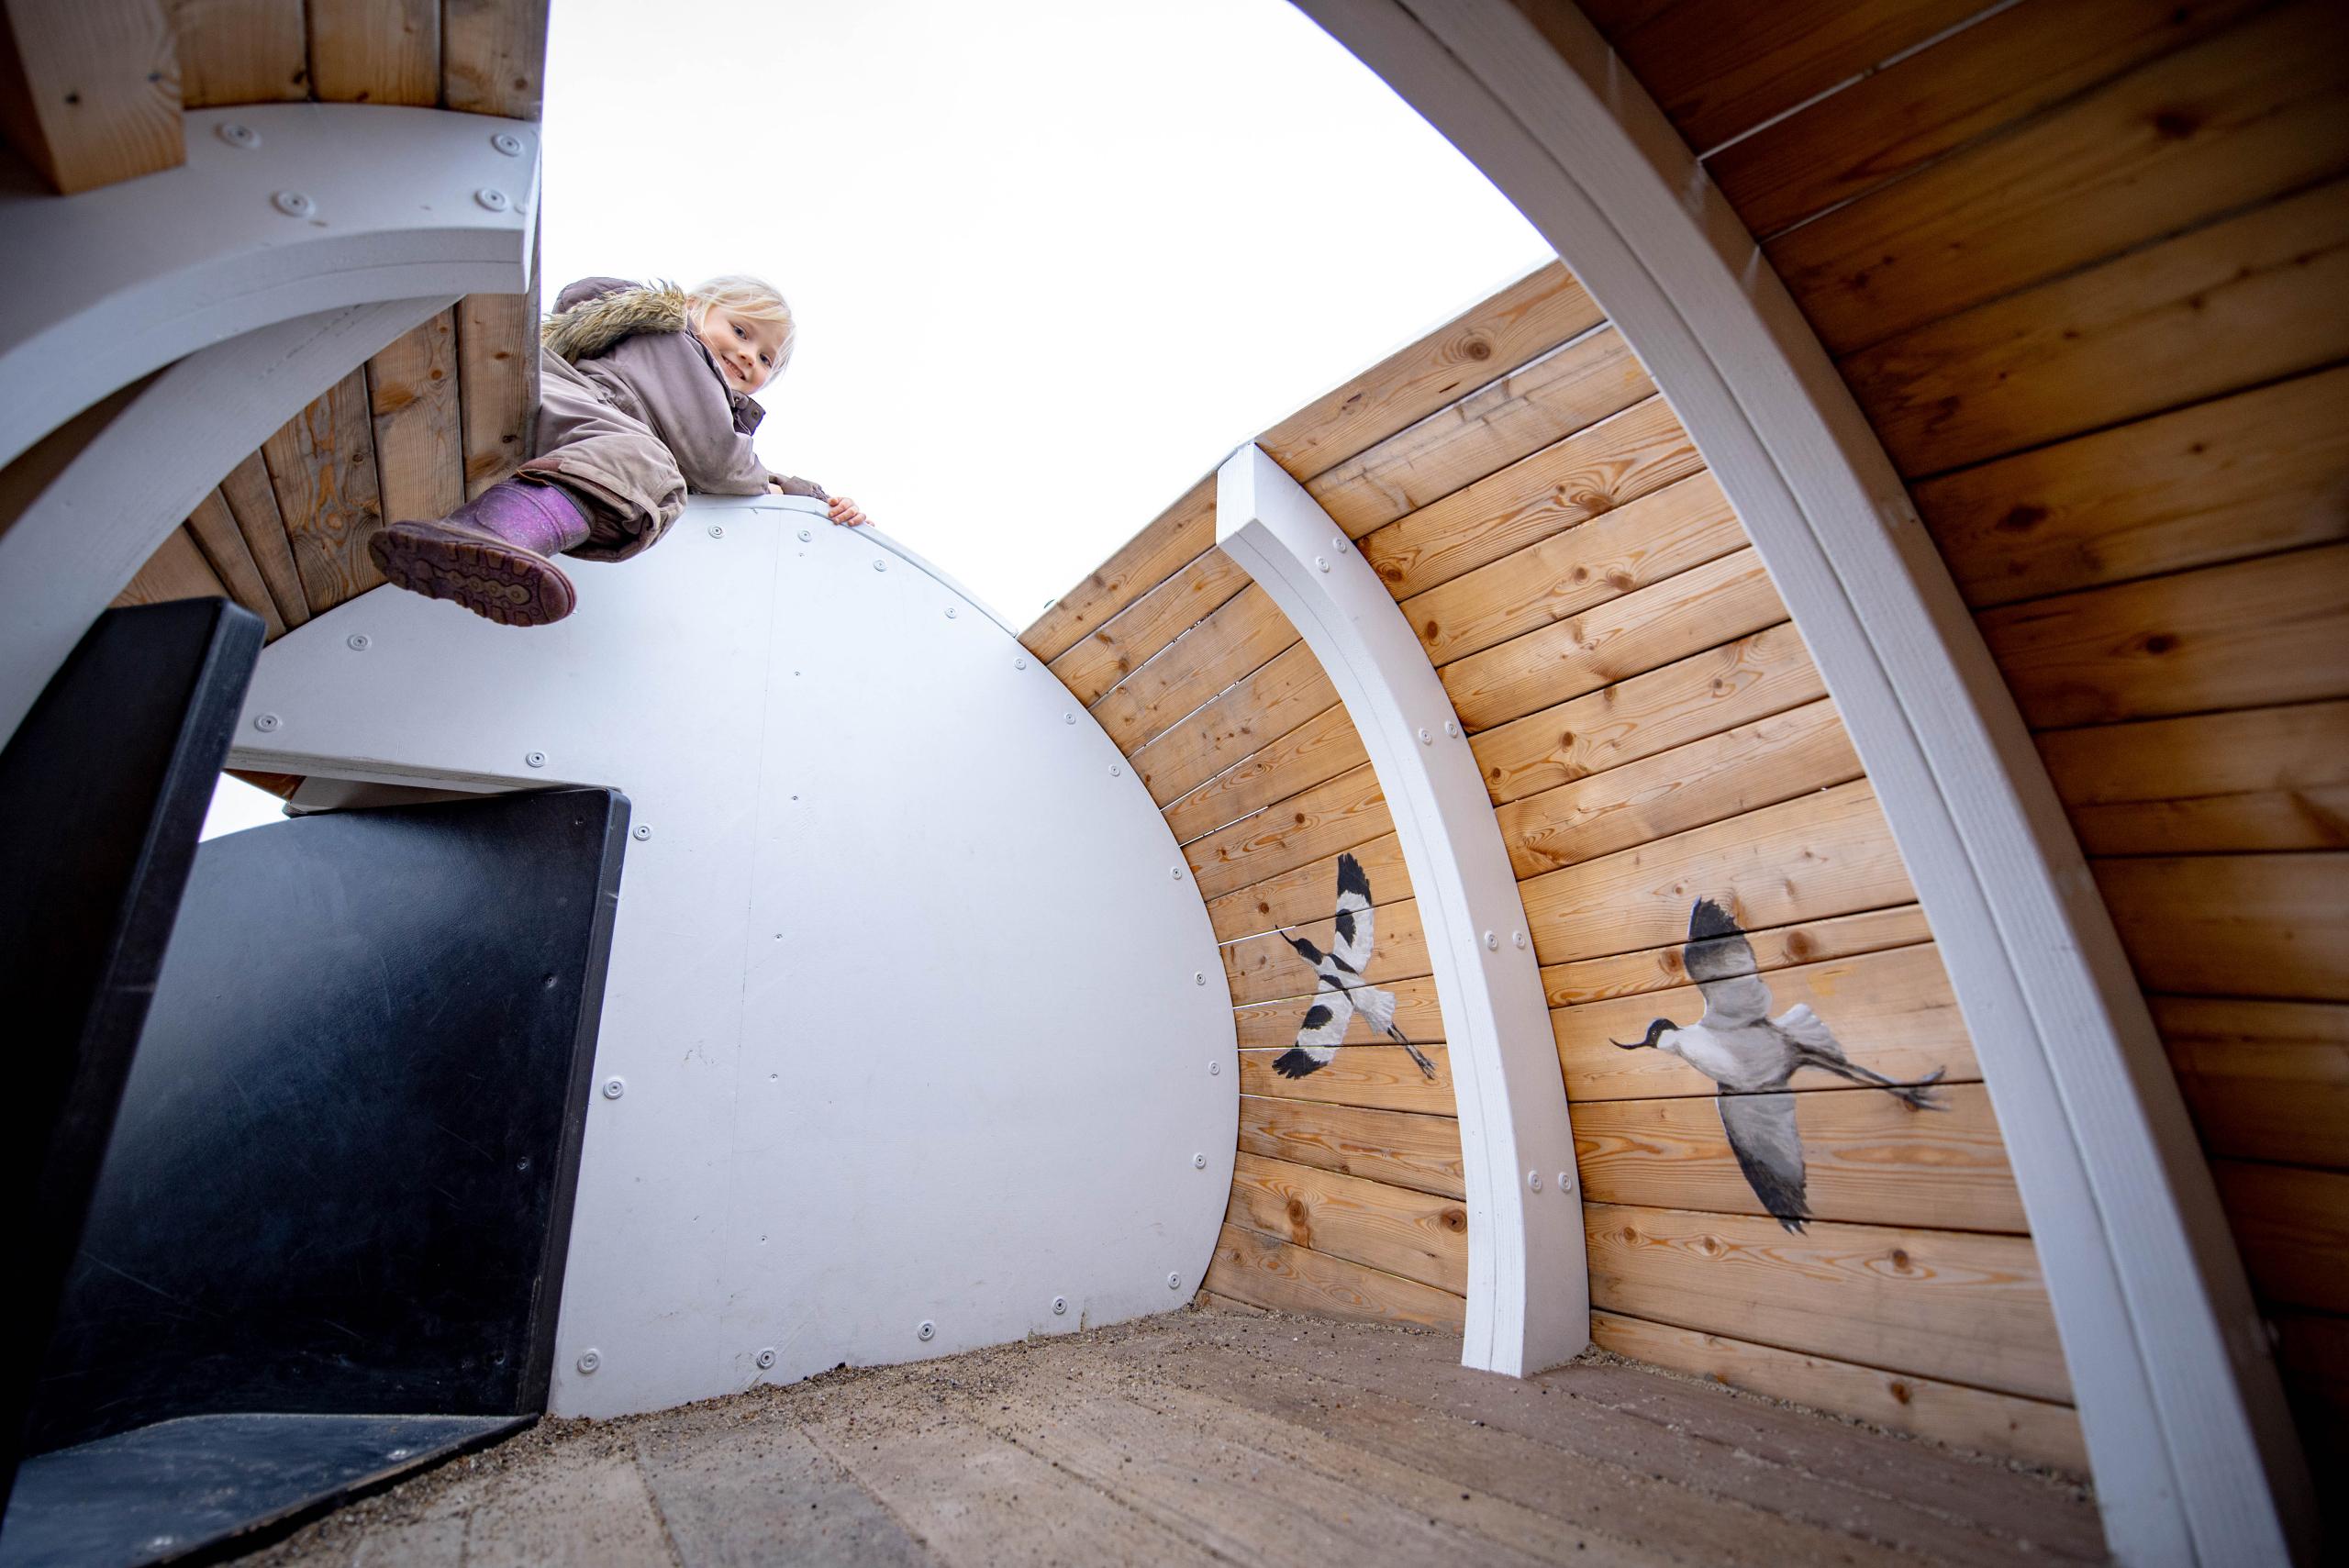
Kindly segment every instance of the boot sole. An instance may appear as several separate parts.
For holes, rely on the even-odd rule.
[[[575,608],[575,592],[565,575],[549,562],[532,553],[427,524],[401,523],[378,531],[368,542],[371,556],[388,582],[429,598],[451,602],[497,624],[520,627],[542,626],[565,617]]]

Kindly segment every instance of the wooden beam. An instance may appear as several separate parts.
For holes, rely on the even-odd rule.
[[[2203,1145],[2214,1156],[2349,1170],[2349,1006],[2169,996],[2153,998],[2154,1015]]]
[[[1190,841],[1364,763],[1368,756],[1349,713],[1335,702],[1287,732],[1275,735],[1253,752],[1165,808],[1164,817],[1180,843]]]
[[[1202,895],[1212,899],[1391,832],[1393,826],[1375,772],[1366,763],[1282,801],[1259,813],[1183,847]],[[1336,895],[1334,881],[1329,892],[1332,908]]]
[[[440,0],[306,0],[311,81],[314,95],[321,101],[436,107],[440,95]]]
[[[1050,663],[1051,670],[1081,703],[1089,706],[1249,585],[1248,578],[1219,549],[1210,548]]]
[[[262,453],[257,450],[245,456],[222,480],[218,489],[275,604],[279,617],[289,629],[306,623],[312,615]]]
[[[7,0],[0,7],[0,132],[51,188],[67,195],[180,165],[185,161],[174,34],[161,0],[91,0],[65,6],[37,0]]]
[[[263,578],[223,497],[217,488],[199,504],[185,524],[214,571],[237,603],[263,618],[266,639],[273,640],[287,629]]]
[[[2339,1314],[2349,1313],[2349,1173],[2221,1160],[2212,1162],[2213,1174],[2254,1284],[2265,1300]]]
[[[1134,767],[1161,805],[1169,804],[1336,703],[1335,690],[1311,651],[1299,640],[1131,752]]]
[[[2287,706],[2241,709],[2124,724],[2043,732],[2037,744],[2087,852],[2096,856],[2161,855],[2349,848],[2349,700]]]
[[[384,582],[368,552],[367,541],[383,525],[363,367],[354,371],[269,438],[262,449],[308,605],[319,614]]]
[[[1396,1275],[1301,1248],[1278,1239],[1226,1223],[1210,1264],[1205,1287],[1218,1295],[1252,1306],[1353,1321],[1413,1323],[1459,1333],[1464,1327],[1465,1304],[1461,1296]]]
[[[530,120],[540,119],[542,103],[549,0],[441,0],[441,104],[448,109]]]
[[[2098,861],[2090,863],[2126,951],[2143,984],[2151,992],[2327,1001],[2349,998],[2349,852],[2193,856]]]
[[[148,605],[195,597],[231,596],[206,560],[195,539],[184,526],[168,535],[162,544],[112,602],[116,606]]]
[[[1102,696],[1090,709],[1095,718],[1124,752],[1131,754],[1245,675],[1262,667],[1298,639],[1294,629],[1261,587],[1250,585]]]
[[[1468,1217],[1463,1205],[1452,1199],[1241,1151],[1237,1157],[1228,1223],[1284,1240],[1293,1245],[1393,1273],[1465,1296],[1468,1265]]]
[[[464,502],[463,473],[454,310],[439,315],[400,338],[368,361],[366,374],[383,514],[386,521],[429,519],[445,516]]]
[[[1331,906],[1338,856],[1334,854],[1208,901],[1208,913],[1219,940],[1230,941],[1317,917]],[[1354,855],[1375,888],[1397,896],[1409,890],[1408,873],[1396,837],[1390,833],[1341,851]]]
[[[165,0],[176,31],[183,103],[189,108],[307,99],[309,91],[305,0]]]
[[[456,310],[465,495],[471,499],[512,473],[531,455],[534,421],[539,402],[540,354],[538,337],[540,287],[534,254],[531,291],[519,295],[473,295],[461,300]]]
[[[1457,1199],[1464,1197],[1459,1123],[1454,1118],[1241,1095],[1240,1104],[1239,1147],[1242,1151]]]

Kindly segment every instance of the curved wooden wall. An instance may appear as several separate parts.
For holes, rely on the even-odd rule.
[[[1787,282],[1902,473],[2038,741],[2154,1012],[2270,1327],[2317,1471],[2340,1459],[2349,1416],[2349,442],[2340,413],[2349,376],[2349,19],[2336,4],[1889,0],[1750,6],[1725,0],[1593,0],[1583,8],[1680,129]]]
[[[126,587],[117,604],[225,594],[262,617],[271,639],[382,582],[366,550],[367,539],[388,519],[442,515],[512,470],[525,457],[537,395],[537,291],[522,295],[473,295],[396,341],[318,398],[235,468]],[[434,0],[389,6],[335,0],[180,0],[170,7],[185,107],[306,100],[431,106],[533,120],[540,115],[547,10],[545,0]]]
[[[1973,1446],[2083,1468],[2066,1375],[2030,1239],[1969,1040],[1887,827],[1824,688],[1731,507],[1626,345],[1562,269],[1553,265],[1352,382],[1263,440],[1358,542],[1404,608],[1468,729],[1521,885],[1575,1125],[1600,1345]],[[1353,1044],[1326,1071],[1292,1082],[1268,1071],[1307,1006],[1306,971],[1271,926],[1328,917],[1336,851],[1352,848],[1368,869],[1381,919],[1374,978],[1398,991],[1406,1029],[1440,1028],[1386,810],[1344,711],[1287,624],[1209,548],[1152,583],[1132,563],[1175,557],[1212,501],[1202,492],[1183,502],[1031,628],[1028,639],[1124,743],[1175,827],[1214,917],[1242,1019],[1241,1162],[1211,1292],[1269,1306],[1457,1324],[1460,1254],[1441,1250],[1461,1190],[1448,1085],[1425,1085],[1397,1047]],[[1798,1234],[1766,1215],[1725,1142],[1709,1081],[1669,1056],[1616,1050],[1660,1015],[1692,1023],[1702,1007],[1679,964],[1695,897],[1722,901],[1750,931],[1779,1010],[1809,1002],[1860,1062],[1901,1079],[1943,1070],[1943,1113],[1920,1113],[1835,1079],[1796,1082],[1814,1219]],[[1395,407],[1387,431],[1351,456],[1285,437],[1330,407]],[[1441,405],[1394,395],[1422,365],[1459,365]],[[1506,335],[1531,299],[1548,298],[1550,330]]]

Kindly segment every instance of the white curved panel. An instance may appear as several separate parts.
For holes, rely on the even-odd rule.
[[[1212,929],[1169,829],[1110,740],[989,614],[874,534],[834,528],[810,503],[698,497],[659,547],[622,565],[573,564],[581,607],[554,628],[516,631],[387,587],[337,607],[265,651],[233,759],[266,770],[499,787],[570,781],[622,788],[634,811],[598,1051],[597,1080],[622,1092],[592,1099],[562,1307],[553,1410],[594,1417],[659,1407],[837,1365],[906,1361],[1170,1309],[1189,1300],[1209,1262],[1230,1183],[1237,1118],[1236,1033]]]
[[[344,307],[264,327],[190,355],[161,373],[109,421],[0,537],[0,744],[4,744],[92,622],[230,468],[317,396],[393,340],[454,302],[448,295]]]
[[[0,197],[0,465],[104,395],[201,349],[279,321],[343,306],[432,295],[523,292],[529,285],[539,182],[538,126],[529,122],[428,108],[301,103],[188,111],[184,165],[66,197],[19,183]]]
[[[1464,151],[1549,239],[1625,334],[1721,482],[1789,607],[1868,770],[1934,931],[1990,1088],[2061,1333],[2110,1542],[2124,1562],[2273,1562],[2310,1539],[2313,1515],[2307,1474],[2239,1259],[2144,1003],[2027,729],[1888,459],[1767,261],[1653,102],[1581,15],[1553,5],[1556,48],[1506,0],[1296,0]]]
[[[1516,880],[1479,771],[1444,687],[1386,585],[1315,499],[1257,446],[1236,451],[1218,473],[1217,542],[1279,606],[1327,672],[1364,741],[1394,820],[1418,900],[1457,1091],[1470,1252],[1463,1363],[1521,1377],[1564,1363],[1589,1344],[1587,1262],[1568,1107],[1545,997]]]

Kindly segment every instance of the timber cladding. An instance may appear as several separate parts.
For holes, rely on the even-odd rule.
[[[386,521],[441,516],[511,472],[525,458],[537,399],[539,291],[520,295],[472,295],[402,337],[310,405],[229,473],[136,575],[117,604],[224,595],[261,616],[271,639],[381,583],[366,542]],[[547,0],[401,0],[394,5],[321,0],[173,0],[163,7],[171,25],[185,107],[306,100],[431,106],[533,121],[540,110]]]
[[[1387,584],[1448,690],[1481,769],[1525,903],[1575,1129],[1602,1346],[1921,1433],[2079,1470],[2085,1462],[2046,1292],[1975,1051],[1886,821],[1817,671],[1730,505],[1671,410],[1571,275],[1553,264],[1518,283],[1289,419],[1260,440],[1330,512]],[[1166,814],[1208,906],[1238,1015],[1241,1094],[1235,1185],[1207,1291],[1291,1311],[1460,1326],[1468,1246],[1456,1110],[1419,907],[1377,779],[1326,674],[1276,608],[1213,545],[1213,486],[1205,481],[1040,618],[1025,638],[1119,741]],[[1818,1020],[1854,1071],[1810,1070],[1732,1091],[1679,1054],[1618,1047],[1707,1015],[1708,955],[1734,950],[1777,1018]],[[1319,997],[1312,951],[1345,940],[1332,900],[1345,865],[1367,882],[1375,937],[1361,976],[1394,998],[1394,1020],[1435,1072],[1361,1020],[1324,1066],[1290,1072]],[[1780,1135],[1731,1132],[1749,1111],[1779,1118],[1800,1162],[1792,1196],[1751,1168]],[[1700,904],[1727,926],[1692,944]]]
[[[2039,744],[2150,1004],[2212,1169],[2319,1473],[2349,1455],[2349,13],[2325,0],[2035,0],[1637,4],[1612,0],[1584,8],[1680,131],[1773,261],[1896,462]],[[1548,0],[1518,0],[1531,19],[1556,19]]]

